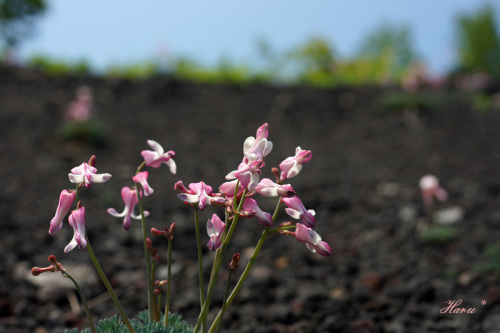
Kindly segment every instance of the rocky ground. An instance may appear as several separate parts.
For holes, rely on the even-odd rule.
[[[426,112],[384,112],[377,102],[390,88],[338,88],[330,90],[267,86],[201,85],[160,78],[137,82],[118,79],[51,77],[26,69],[0,68],[0,154],[2,158],[0,204],[0,332],[60,332],[69,327],[86,327],[85,315],[80,311],[74,289],[57,273],[48,273],[35,278],[29,273],[33,266],[48,266],[47,257],[53,253],[83,285],[95,319],[114,314],[114,307],[94,272],[86,251],[75,250],[65,255],[63,249],[73,235],[67,223],[55,238],[47,233],[61,189],[72,187],[67,178],[68,171],[96,154],[98,171],[113,174],[111,180],[82,192],[81,198],[87,208],[86,225],[92,245],[130,316],[147,307],[140,225],[136,222],[128,233],[122,229],[120,220],[105,213],[109,206],[121,211],[120,187],[132,185],[130,177],[141,162],[140,150],[149,149],[146,140],[153,139],[177,153],[178,175],[172,176],[166,168],[150,169],[150,182],[156,193],[143,201],[150,213],[149,226],[163,228],[175,221],[173,298],[172,309],[194,324],[198,312],[196,252],[192,209],[178,200],[172,184],[181,179],[186,184],[203,180],[216,189],[241,160],[243,141],[263,123],[268,121],[274,149],[267,158],[263,177],[272,177],[269,169],[293,154],[296,146],[313,151],[313,158],[291,182],[307,208],[316,210],[317,230],[332,247],[334,255],[328,259],[312,253],[291,236],[276,235],[266,242],[252,274],[225,317],[224,330],[232,332],[500,332],[500,267],[497,253],[500,235],[500,113],[474,111],[469,94],[456,90],[428,92],[439,102]],[[458,207],[459,221],[448,226],[458,235],[454,240],[429,242],[418,236],[426,220],[417,182],[426,173],[436,174],[449,195],[449,201],[437,204],[438,211]],[[65,109],[82,83],[94,90],[95,118],[103,127],[104,139],[97,145],[75,141],[63,142],[59,135]],[[230,252],[241,252],[243,266],[263,229],[252,219],[240,223]],[[452,300],[462,300],[460,307],[475,308],[475,313],[442,313]],[[200,215],[203,222],[220,209],[209,207]],[[270,212],[276,203],[271,199],[258,201]],[[160,254],[165,256],[166,243],[155,238]],[[212,253],[204,250],[207,275]],[[282,212],[279,222],[290,219]],[[158,270],[159,277],[166,275],[163,267]]]

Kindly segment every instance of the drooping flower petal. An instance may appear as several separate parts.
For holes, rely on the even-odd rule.
[[[218,214],[213,214],[212,218],[207,221],[207,232],[210,238],[209,242],[207,244],[208,248],[212,251],[216,251],[221,245],[221,235],[225,228],[225,223],[216,215]]]
[[[155,141],[151,140],[146,141],[153,150],[154,151],[145,150],[141,152],[141,154],[145,161],[147,166],[155,168],[159,168],[163,162],[165,164],[169,167],[171,174],[176,174],[176,165],[173,159],[175,156],[175,152],[171,150],[165,153],[163,148],[160,144]]]
[[[128,187],[123,187],[121,191],[121,195],[123,200],[125,204],[125,207],[122,213],[118,213],[115,209],[111,208],[107,209],[107,212],[111,215],[115,217],[124,217],[123,222],[123,226],[124,230],[129,230],[131,225],[131,218],[138,220],[142,219],[140,215],[136,215],[133,210],[138,203],[137,192],[136,188],[132,189]],[[144,211],[144,216],[146,217],[150,215],[149,211]],[[142,198],[142,190],[140,194]]]
[[[74,233],[73,238],[69,244],[65,247],[64,252],[66,253],[78,246],[79,249],[85,249],[87,245],[85,230],[85,208],[82,206],[76,210],[72,211],[69,217],[69,224],[73,227]]]
[[[255,200],[251,198],[246,198],[244,202],[243,203],[242,208],[244,211],[246,210],[250,211],[255,214],[255,216],[257,219],[259,224],[265,226],[272,226],[273,222],[272,216],[269,213],[262,211]]]
[[[111,175],[107,173],[101,174],[97,174],[97,170],[95,167],[91,166],[87,163],[82,163],[79,167],[74,167],[68,175],[70,182],[79,184],[83,184],[85,187],[90,188],[93,183],[101,183],[105,182],[111,178]]]
[[[198,204],[198,208],[202,210],[208,205],[223,205],[226,201],[226,199],[222,197],[218,197],[213,195],[211,186],[207,185],[203,182],[189,184],[189,190],[184,187],[184,186],[181,180],[174,185],[174,189],[183,192],[177,195],[180,199],[186,202],[193,204]]]
[[[302,164],[308,162],[312,157],[312,152],[308,150],[303,150],[299,147],[296,148],[295,156],[286,158],[279,166],[281,173],[280,179],[283,180],[294,177],[300,172],[302,168]]]
[[[56,234],[62,227],[63,220],[64,218],[71,208],[76,196],[75,190],[64,190],[61,191],[58,205],[55,216],[52,219],[50,224],[49,233],[52,236]]]
[[[302,242],[305,242],[308,249],[312,252],[317,253],[323,256],[330,256],[332,252],[331,248],[327,243],[323,241],[320,235],[312,229],[305,226],[303,224],[297,223],[296,227],[295,235],[296,239]]]
[[[307,211],[301,200],[297,196],[293,196],[295,197],[283,198],[283,202],[285,203],[288,208],[285,208],[286,213],[290,216],[295,219],[299,219],[308,227],[314,227],[315,223],[315,211],[311,209]]]
[[[289,197],[295,195],[294,189],[289,185],[281,185],[276,183],[268,178],[263,178],[259,183],[255,189],[258,193],[265,197],[274,197],[278,196],[285,197]]]
[[[147,180],[148,178],[148,173],[147,171],[143,171],[138,173],[132,178],[134,182],[139,183],[144,191],[144,195],[147,196],[148,196],[154,193],[154,192],[153,188],[150,187]]]
[[[236,187],[238,183],[238,179],[235,179],[224,183],[219,187],[219,191],[224,194],[225,194],[227,198],[233,198],[235,193]],[[237,197],[239,198],[242,194],[245,188],[241,186],[241,182],[240,181],[237,193]]]

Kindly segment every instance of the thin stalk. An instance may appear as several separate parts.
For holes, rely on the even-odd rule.
[[[172,245],[172,241],[169,237],[168,242],[168,252],[167,256],[168,260],[167,267],[168,267],[167,280],[167,290],[166,301],[165,310],[164,324],[165,328],[168,324],[168,323],[170,308],[171,287],[171,259]]]
[[[222,317],[226,309],[232,302],[240,290],[244,282],[248,276],[251,269],[257,258],[262,246],[270,231],[270,227],[266,227],[254,250],[253,254],[251,258],[236,285],[228,298],[224,300],[223,306],[219,312],[208,332],[209,333],[213,333],[218,325],[217,323],[222,321]]]
[[[242,198],[235,212],[235,215],[225,239],[221,250],[220,255],[212,273],[212,277],[209,284],[206,298],[200,313],[197,323],[193,332],[197,333],[199,330],[202,322],[205,321],[208,311],[211,299],[215,286],[216,278],[218,275],[220,270],[224,255],[227,249],[228,245],[236,226],[239,216],[238,212],[239,212],[241,208],[245,198],[247,191],[246,188],[243,193]]]
[[[130,333],[135,333],[135,331],[128,319],[117,297],[109,282],[102,269],[94,253],[88,238],[86,235],[87,243],[87,249],[93,263],[98,273],[113,301],[118,310],[123,321],[129,330]]]
[[[195,222],[195,228],[197,244],[198,258],[198,262],[199,268],[198,266],[199,276],[199,284],[200,304],[200,312],[205,300],[205,292],[203,274],[203,265],[202,252],[201,237],[199,223],[199,213],[198,206],[194,204]],[[206,321],[202,322],[202,332],[205,332]]]
[[[148,307],[150,320],[153,321],[153,310],[154,306],[153,304],[154,300],[153,287],[151,279],[152,273],[150,254],[147,245],[147,234],[145,218],[139,187],[139,184],[136,183],[136,190],[139,208],[140,209],[141,219],[143,238],[143,242],[144,252],[146,264],[146,277],[148,288]]]
[[[97,333],[94,322],[93,323],[92,317],[90,313],[86,299],[83,292],[80,287],[76,280],[66,271],[62,272],[63,276],[68,278],[72,281],[76,288],[80,296],[80,298],[84,307],[89,324],[92,333]]]
[[[272,231],[269,225],[263,232],[255,248],[251,258],[247,264],[247,265],[236,285],[228,298],[224,302],[223,306],[219,312],[212,325],[208,333],[213,333],[216,328],[220,323],[226,309],[232,302],[240,290],[259,254],[263,244],[267,237]],[[278,202],[272,217],[273,224],[277,217],[281,203],[281,200]]]
[[[217,326],[216,333],[220,332],[221,327],[222,319],[225,313],[226,308],[226,299],[228,298],[230,286],[231,279],[233,271],[233,270],[230,269],[228,273],[227,283],[226,286],[222,308],[221,318]]]
[[[158,301],[158,297],[154,297],[157,296],[153,294],[153,317],[155,321],[160,321],[161,317],[160,311],[160,307]],[[152,273],[150,279],[151,279],[151,283],[153,286],[154,288],[154,279],[156,268],[156,264],[153,260],[152,267]]]
[[[217,264],[220,259],[221,251],[222,250],[220,247],[216,250],[215,254],[211,272],[210,280],[209,281],[209,285],[211,285],[212,281],[215,277],[215,268]],[[226,210],[225,216],[225,220],[224,222],[226,226],[221,237],[221,244],[224,244],[228,230],[229,230],[228,225],[228,213]]]

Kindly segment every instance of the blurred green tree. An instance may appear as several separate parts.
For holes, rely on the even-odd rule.
[[[417,54],[413,47],[411,29],[407,26],[399,26],[388,24],[383,24],[371,32],[362,42],[357,53],[356,58],[359,60],[371,63],[377,67],[375,70],[380,80],[385,80],[389,81],[398,80],[405,69],[413,62],[417,59]]]
[[[2,39],[4,48],[8,50],[12,50],[16,48],[22,39],[25,39],[33,34],[34,23],[37,18],[46,11],[47,7],[44,0],[0,0],[0,38]]]
[[[461,15],[457,18],[456,39],[459,65],[459,70],[467,72],[485,71],[495,76],[500,76],[500,39],[498,30],[495,22],[494,11],[491,6],[487,5],[474,13]]]
[[[334,80],[333,72],[335,61],[335,52],[326,39],[319,37],[315,37],[310,39],[303,44],[291,51],[287,58],[293,62],[295,66],[294,70],[296,70],[298,74],[298,78],[299,82],[304,83],[322,86],[329,86]]]

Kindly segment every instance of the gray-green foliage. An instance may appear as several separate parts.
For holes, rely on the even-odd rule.
[[[15,48],[21,40],[31,35],[33,32],[34,21],[42,14],[46,11],[47,6],[44,0],[0,0],[0,35],[4,43],[7,48]]]
[[[498,245],[491,245],[486,248],[485,253],[487,259],[486,261],[481,263],[476,266],[476,270],[482,273],[490,273],[496,271],[500,271],[500,246]]]
[[[460,69],[466,71],[485,71],[496,76],[500,76],[500,37],[498,29],[496,25],[493,7],[489,6],[485,6],[475,13],[469,14],[464,14],[458,17],[457,24],[456,40]]]
[[[150,321],[148,311],[143,311],[139,314],[138,319],[134,319],[130,321],[137,333],[192,333],[194,328],[184,321],[182,320],[182,316],[171,313],[169,316],[169,320],[166,328],[163,324],[163,316],[160,322]],[[126,326],[117,315],[113,317],[100,320],[96,327],[98,333],[127,333],[129,332]],[[91,333],[91,329],[85,329],[81,331],[77,329],[69,329],[64,331],[67,333]]]
[[[426,230],[419,235],[420,240],[426,243],[437,244],[446,244],[451,242],[458,237],[457,231],[451,227],[447,226],[431,226]]]
[[[94,120],[89,120],[87,121],[81,121],[65,123],[58,128],[56,132],[56,137],[63,142],[78,142],[91,145],[95,147],[100,147],[105,145],[106,141],[106,131],[104,126],[101,122]]]

